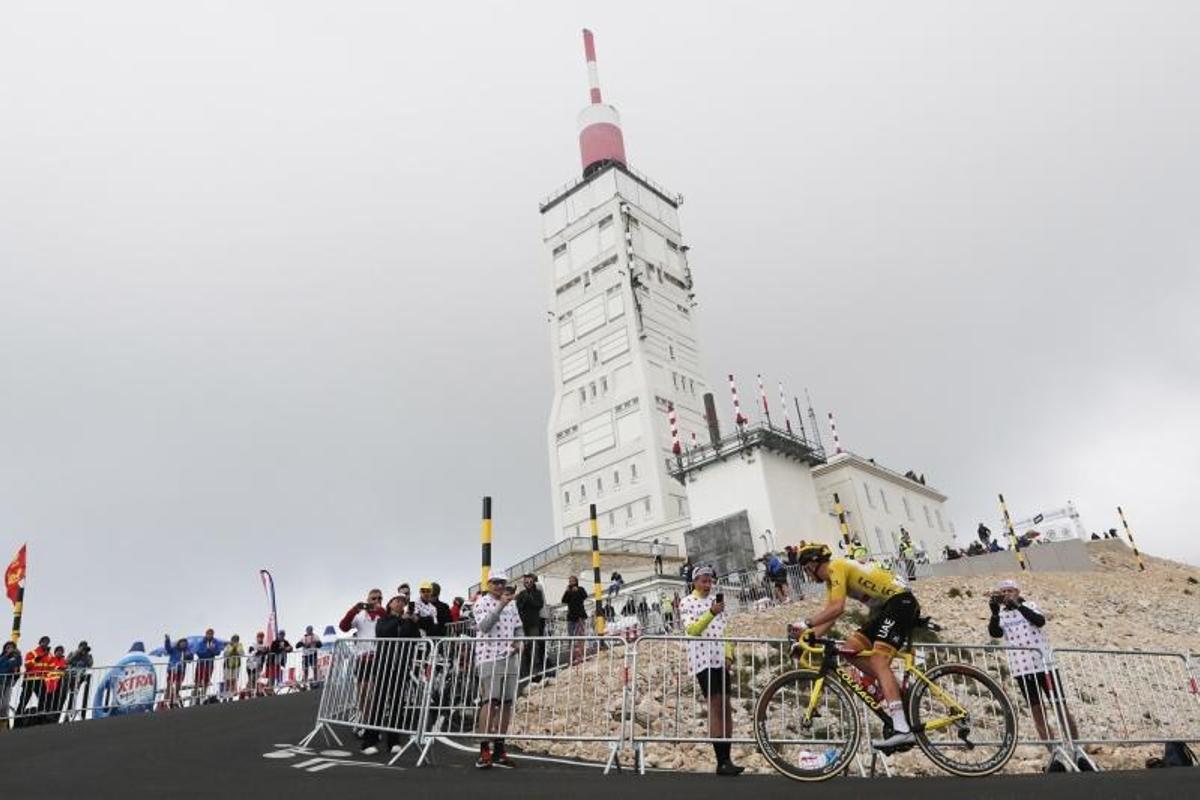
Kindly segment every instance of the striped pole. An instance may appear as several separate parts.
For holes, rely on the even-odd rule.
[[[594,613],[594,625],[597,635],[603,635],[606,627],[606,619],[601,608],[602,586],[600,558],[599,532],[596,506],[594,503],[589,505],[589,517],[591,540],[593,579],[593,592],[595,608]]]
[[[735,414],[735,426],[741,429],[749,420],[741,413],[737,390],[733,374],[729,374],[728,376],[733,406]]]
[[[25,590],[24,581],[22,581],[17,590],[17,598],[14,606],[12,628],[10,640],[14,643],[19,643],[21,623],[23,612],[23,603]],[[8,709],[2,709],[6,713]]]
[[[1119,516],[1130,544],[1137,559],[1139,567],[1139,571],[1145,571],[1145,567],[1144,562],[1136,545],[1131,531],[1129,527],[1122,509],[1119,505],[1117,508]]]
[[[1024,571],[1028,569],[1023,553],[1018,547],[1017,539],[1006,504],[1003,494],[998,494],[1004,521],[1010,540],[1011,545],[1016,553],[1018,562],[1022,571]]]
[[[835,492],[833,495],[835,512],[838,518],[840,531],[842,535],[844,548],[849,548],[851,542],[849,525],[846,520],[845,510],[840,500],[839,494]]]
[[[781,405],[783,411],[786,431],[789,435],[793,433],[786,401],[786,397],[783,384],[780,381],[778,385]]]
[[[668,417],[672,442],[672,451],[675,456],[677,464],[681,464],[682,446],[679,437],[676,411],[673,403],[668,403]]]
[[[836,426],[835,419],[832,411],[827,412],[828,420],[835,448],[835,454],[841,454],[843,450],[840,444],[840,441]]]
[[[765,420],[768,427],[770,427],[770,415],[767,396],[764,386],[762,374],[761,373],[757,375],[757,383]]]
[[[486,591],[491,570],[492,524],[492,500],[491,496],[484,496],[482,503],[481,546],[481,580],[480,584],[481,590]]]

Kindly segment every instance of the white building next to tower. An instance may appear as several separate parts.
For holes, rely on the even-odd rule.
[[[591,34],[585,31],[592,103],[580,115],[583,176],[541,203],[542,230],[550,268],[552,323],[551,347],[555,390],[548,428],[549,462],[557,539],[588,535],[589,504],[596,503],[602,537],[654,540],[681,545],[689,520],[686,490],[668,474],[666,459],[672,452],[666,411],[673,403],[682,427],[696,431],[704,426],[701,399],[705,386],[694,318],[693,283],[677,215],[681,199],[627,168],[616,109],[601,102]]]

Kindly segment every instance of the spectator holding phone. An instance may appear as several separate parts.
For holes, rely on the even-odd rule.
[[[377,622],[384,616],[382,589],[376,588],[369,590],[365,601],[354,604],[345,614],[339,624],[339,629],[346,633],[352,633],[357,641],[352,643],[352,651],[355,655],[355,664],[354,669],[358,690],[359,709],[363,718],[371,717],[373,670],[376,629]]]
[[[1078,736],[1075,722],[1065,704],[1060,675],[1050,662],[1050,646],[1044,630],[1046,618],[1034,603],[1023,598],[1016,580],[1006,579],[1001,582],[989,597],[990,617],[988,627],[989,634],[996,639],[1003,639],[1005,645],[1016,649],[1007,651],[1010,670],[1022,694],[1029,704],[1035,727],[1041,740],[1048,741],[1048,733],[1042,697],[1061,708],[1060,724],[1064,718],[1073,739]],[[1075,756],[1077,766],[1082,771],[1091,771],[1093,766],[1084,752],[1077,748]],[[1053,756],[1047,771],[1064,771],[1065,767]]]
[[[484,769],[493,766],[510,767],[515,766],[506,751],[504,737],[509,725],[518,690],[520,660],[516,638],[521,633],[521,621],[515,602],[515,589],[507,585],[507,576],[494,572],[488,579],[488,593],[480,596],[473,609],[476,628],[475,660],[479,679],[479,692],[482,708],[478,723],[482,737],[476,768]]]
[[[688,665],[708,703],[709,732],[717,762],[716,774],[735,777],[743,772],[745,768],[732,763],[730,738],[733,730],[732,710],[728,692],[733,653],[732,645],[724,640],[727,621],[723,593],[711,594],[715,579],[715,572],[710,566],[696,566],[691,575],[694,590],[680,602],[680,616],[686,635],[692,640],[687,643]]]

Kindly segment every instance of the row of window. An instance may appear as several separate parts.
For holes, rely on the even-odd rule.
[[[608,530],[615,529],[620,523],[627,527],[634,525],[637,508],[641,509],[643,518],[652,518],[652,502],[650,497],[646,497],[641,500],[627,504],[607,512],[606,517]],[[568,534],[576,536],[584,535],[584,523],[574,524],[573,530],[567,530]]]
[[[564,490],[563,495],[564,508],[571,506],[573,501],[583,503],[589,502],[589,482],[594,486],[594,497],[604,496],[605,484],[603,475],[594,478],[579,482],[577,493],[573,495],[570,489]],[[611,490],[620,490],[622,469],[613,469],[610,486]],[[638,469],[636,463],[629,463],[628,468],[629,483],[638,483]]]
[[[928,505],[923,504],[922,506],[927,526],[931,528],[934,527],[934,520],[936,516],[936,525],[939,531],[945,532],[945,528],[940,509],[935,508],[932,516]],[[875,509],[876,505],[870,484],[863,480],[863,489],[869,508]],[[908,521],[916,521],[908,497],[903,495],[901,497],[905,515]],[[880,502],[885,513],[891,513],[886,493],[881,486],[878,490]]]

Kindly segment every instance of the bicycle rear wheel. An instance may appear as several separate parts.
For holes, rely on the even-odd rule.
[[[824,679],[812,718],[805,720],[820,674],[811,670],[792,670],[777,677],[764,688],[757,701],[754,716],[755,737],[760,751],[776,770],[787,777],[801,781],[819,781],[829,779],[844,770],[856,753],[861,733],[859,714],[851,695],[831,676]]]
[[[989,675],[975,667],[963,664],[942,664],[932,668],[925,674],[929,681],[967,713],[965,718],[930,731],[925,727],[952,716],[958,711],[927,684],[918,680],[909,693],[907,712],[919,747],[934,764],[952,774],[967,777],[990,775],[1003,768],[1012,756],[1017,744],[1017,722],[1013,704],[1005,692]]]

